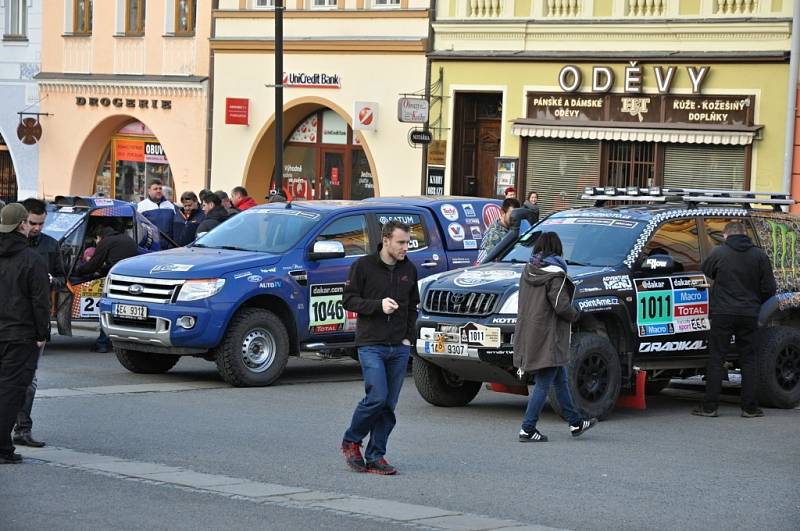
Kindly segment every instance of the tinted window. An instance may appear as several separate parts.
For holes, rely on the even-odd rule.
[[[744,221],[740,218],[705,218],[704,223],[705,229],[708,236],[709,242],[712,248],[723,243],[724,241],[724,229],[727,224],[734,221],[740,222]],[[755,243],[756,239],[752,228],[749,224],[745,223],[746,231],[749,238]]]
[[[410,229],[409,253],[427,248],[429,244],[424,225],[419,215],[391,213],[380,213],[375,215],[381,227],[387,222],[393,220],[400,221],[409,225]]]
[[[681,219],[662,224],[644,247],[643,256],[651,256],[661,254],[668,254],[676,261],[676,271],[686,271],[699,270],[701,261],[698,234],[698,229],[695,219]]]
[[[258,252],[283,253],[291,248],[314,227],[320,218],[319,214],[294,210],[247,210],[233,217],[219,225],[197,240],[194,246],[225,249],[225,248]]]
[[[503,259],[504,262],[517,261],[529,261],[535,240],[543,232],[555,232],[561,240],[565,258],[569,264],[605,267],[618,265],[624,260],[641,232],[643,223],[631,220],[586,217],[582,218],[559,218],[547,218],[524,235]]]
[[[370,248],[366,220],[362,214],[357,216],[350,216],[338,219],[325,228],[315,241],[340,241],[344,247],[346,256],[356,256],[368,254]]]

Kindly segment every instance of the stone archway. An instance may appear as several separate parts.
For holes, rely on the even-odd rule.
[[[247,189],[250,196],[259,199],[264,198],[268,195],[270,182],[274,174],[275,159],[274,154],[275,133],[274,114],[264,125],[250,151],[244,173],[242,185]],[[311,114],[322,109],[330,109],[340,115],[348,124],[352,124],[352,117],[342,107],[327,99],[311,96],[293,100],[284,107],[284,120],[283,139],[285,144],[297,124]],[[376,197],[378,194],[378,178],[374,158],[369,146],[359,131],[352,132],[359,135],[362,147],[372,170]]]

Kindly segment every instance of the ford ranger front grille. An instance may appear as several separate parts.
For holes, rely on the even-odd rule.
[[[160,303],[164,304],[173,302],[174,295],[180,287],[185,281],[181,280],[156,279],[148,278],[131,277],[119,275],[109,275],[107,296],[111,298],[143,302]]]
[[[424,304],[425,311],[432,313],[461,315],[478,316],[485,316],[491,314],[494,310],[498,298],[497,294],[487,293],[465,292],[455,292],[447,290],[438,290],[432,289],[427,292]]]

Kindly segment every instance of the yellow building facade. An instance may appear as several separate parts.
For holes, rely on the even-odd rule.
[[[585,186],[658,186],[782,190],[792,2],[677,0],[652,1],[584,0],[538,2],[529,0],[471,1],[439,0],[433,25],[434,45],[431,54],[431,128],[435,138],[427,157],[429,166],[444,168],[446,193],[493,196],[514,185],[522,194],[537,191],[544,211],[571,206]]]

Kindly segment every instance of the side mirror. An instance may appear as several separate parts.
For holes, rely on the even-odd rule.
[[[642,259],[638,269],[643,272],[649,274],[672,274],[675,270],[675,260],[669,255],[656,254]]]
[[[318,241],[314,243],[312,250],[310,254],[310,259],[315,261],[328,259],[341,258],[345,258],[345,253],[343,245],[340,241],[334,241]]]

